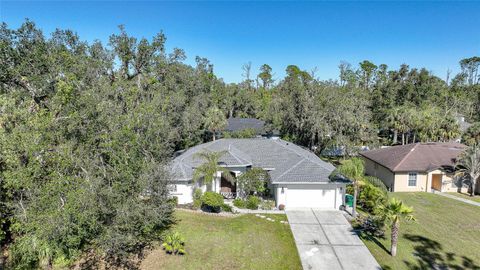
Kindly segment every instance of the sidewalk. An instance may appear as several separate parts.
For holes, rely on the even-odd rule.
[[[468,199],[466,199],[452,195],[445,193],[441,192],[433,191],[433,193],[439,195],[449,198],[464,202],[465,203],[477,206],[480,206],[480,203],[478,202],[473,201]]]
[[[242,209],[234,207],[231,208],[235,211],[233,212],[235,212],[247,214],[285,214],[285,211],[281,210],[265,210],[257,209],[259,210]]]

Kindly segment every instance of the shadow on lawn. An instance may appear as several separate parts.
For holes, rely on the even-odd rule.
[[[417,262],[414,262],[403,260],[408,269],[417,270],[428,270],[432,269],[441,270],[480,270],[480,265],[473,260],[465,256],[461,256],[451,252],[445,252],[441,244],[438,242],[420,235],[407,234],[402,237],[414,243],[414,256]],[[372,242],[389,254],[390,252],[376,237],[365,233],[360,233],[359,235],[363,240]],[[383,270],[393,270],[390,266],[386,265],[382,265]]]
[[[385,251],[386,253],[390,254],[390,251],[374,236],[370,234],[365,233],[367,232],[363,232],[358,234],[361,239],[365,241],[373,242],[374,243],[379,247]]]
[[[450,252],[444,252],[442,245],[438,242],[420,235],[405,234],[404,238],[414,243],[414,255],[416,259],[416,263],[405,261],[403,262],[407,265],[408,269],[418,270],[429,269],[450,269],[457,270],[463,269],[480,270],[480,265],[479,265],[471,259],[465,256],[460,256]]]
[[[124,256],[99,256],[92,250],[85,254],[72,268],[74,270],[80,270],[78,269],[86,270],[109,269],[118,269],[139,270],[141,262],[144,258],[147,247],[135,247],[135,250],[130,254],[124,254]]]

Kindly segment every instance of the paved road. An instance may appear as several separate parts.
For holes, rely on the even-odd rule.
[[[294,209],[286,211],[287,215],[301,259],[302,265],[305,270],[310,269],[315,270],[319,269],[332,270],[340,269],[345,270],[355,269],[356,270],[366,269],[371,270],[381,268],[367,248],[359,238],[343,215],[340,211],[335,211],[307,209]]]

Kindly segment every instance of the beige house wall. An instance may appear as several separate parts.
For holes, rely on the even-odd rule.
[[[442,174],[442,188],[441,192],[456,192],[460,191],[463,192],[467,192],[468,190],[468,186],[464,185],[459,189],[455,180],[455,176],[454,173],[447,173],[440,170],[436,170],[429,173],[430,179],[431,181],[431,175],[436,174]]]
[[[364,157],[362,157],[364,161],[365,168],[365,172],[367,175],[376,177],[382,180],[383,182],[389,190],[393,191],[394,175],[390,170],[375,162],[371,160]]]
[[[427,173],[425,172],[417,172],[417,185],[414,187],[408,187],[408,173],[395,173],[395,185],[394,192],[406,192],[421,191],[432,192],[432,175],[437,174],[442,175],[442,187],[441,192],[457,192],[458,188],[455,184],[454,179],[454,175],[451,173],[447,173],[441,170],[435,170]],[[461,192],[467,192],[468,188],[465,186],[461,188]]]
[[[411,173],[417,173],[417,179],[416,186],[408,186],[408,182],[409,172],[395,173],[395,178],[394,192],[410,192],[423,191],[427,191],[428,183],[427,184],[428,177],[426,173],[418,172],[414,172],[414,171]]]

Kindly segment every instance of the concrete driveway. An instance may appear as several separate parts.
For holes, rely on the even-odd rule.
[[[304,269],[324,269],[328,270],[345,269],[367,269],[372,270],[381,268],[367,248],[359,238],[341,212],[333,210],[298,209],[286,210],[287,217],[290,224],[301,260]]]

